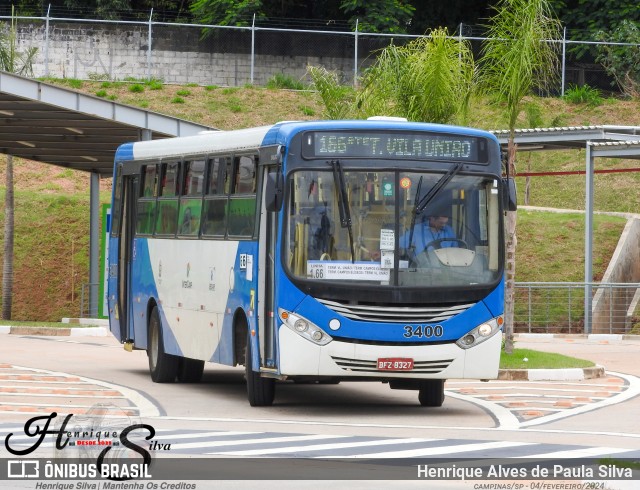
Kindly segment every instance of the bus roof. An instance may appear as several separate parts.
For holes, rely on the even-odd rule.
[[[116,161],[139,160],[163,158],[175,158],[185,155],[204,155],[212,153],[241,151],[255,149],[261,146],[281,144],[286,145],[295,134],[307,130],[386,130],[427,131],[445,133],[459,132],[472,136],[484,137],[493,140],[497,146],[499,142],[494,135],[486,131],[465,127],[425,123],[384,120],[337,120],[323,121],[281,122],[273,125],[227,131],[205,131],[197,135],[138,142],[121,145],[116,152]]]

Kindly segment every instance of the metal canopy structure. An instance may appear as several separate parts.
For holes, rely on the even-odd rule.
[[[594,126],[551,128],[521,129],[515,131],[515,142],[517,146],[517,151],[529,151],[586,149],[586,180],[585,187],[586,191],[585,214],[585,275],[584,322],[586,334],[592,333],[592,291],[593,269],[593,217],[595,158],[640,159],[640,127],[626,126],[608,126]],[[499,140],[502,146],[506,147],[510,131],[501,130],[493,132]]]
[[[188,121],[140,109],[5,72],[0,71],[0,153],[91,173],[90,186],[90,286],[89,305],[90,312],[98,313],[99,251],[99,176],[112,176],[115,152],[120,144],[133,141],[193,135],[205,130],[216,129]]]
[[[107,176],[112,176],[115,151],[120,144],[131,141],[193,135],[201,131],[215,129],[206,126],[129,106],[5,72],[0,72],[0,152],[27,159]]]

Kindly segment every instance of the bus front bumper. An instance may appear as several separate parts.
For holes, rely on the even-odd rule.
[[[279,360],[280,374],[290,377],[301,376],[319,376],[323,377],[391,379],[398,378],[447,379],[497,379],[502,336],[500,331],[482,343],[468,349],[462,349],[454,343],[427,345],[402,345],[398,346],[361,344],[334,340],[322,347],[303,338],[286,327],[280,327],[279,332]],[[378,369],[379,359],[412,359],[414,369],[399,371]]]

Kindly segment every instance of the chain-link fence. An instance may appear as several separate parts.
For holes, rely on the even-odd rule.
[[[168,83],[195,83],[204,85],[239,86],[246,84],[263,85],[276,74],[284,74],[298,80],[308,81],[306,74],[308,65],[320,66],[337,71],[345,83],[352,83],[372,61],[379,50],[391,44],[403,44],[418,36],[379,34],[331,30],[289,29],[257,26],[237,27],[156,22],[151,12],[147,21],[112,21],[56,17],[18,17],[19,43],[25,47],[38,46],[39,52],[34,67],[34,76],[88,79],[160,79]],[[558,50],[561,76],[556,87],[552,88],[554,95],[563,94],[570,85],[588,85],[605,90],[617,90],[612,79],[595,60],[598,44],[620,44],[603,42],[574,40],[565,32]],[[455,36],[469,41],[475,54],[479,56],[484,37],[471,35],[479,28],[460,24]],[[8,23],[10,16],[0,15],[0,22]],[[636,49],[640,45],[628,44]]]
[[[640,309],[638,305],[640,298],[640,284],[616,283],[552,283],[533,282],[529,283],[516,283],[515,294],[514,332],[525,333],[573,333],[626,334],[631,332],[640,331]],[[592,291],[592,323],[591,332],[586,332],[584,323],[585,291]]]

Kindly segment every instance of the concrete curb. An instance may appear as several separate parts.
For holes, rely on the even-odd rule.
[[[557,339],[585,340],[594,342],[623,341],[640,341],[640,335],[620,334],[558,334],[536,333],[520,333],[514,335],[514,341],[521,340],[549,339],[547,340]]]
[[[597,366],[586,368],[556,369],[513,369],[499,370],[498,380],[519,381],[581,381],[587,379],[593,379],[605,376],[605,368],[602,366]]]
[[[108,329],[103,327],[71,327],[67,328],[63,327],[12,326],[0,325],[0,334],[28,335],[43,336],[66,336],[79,337],[83,336],[102,337],[106,337],[108,334]]]

